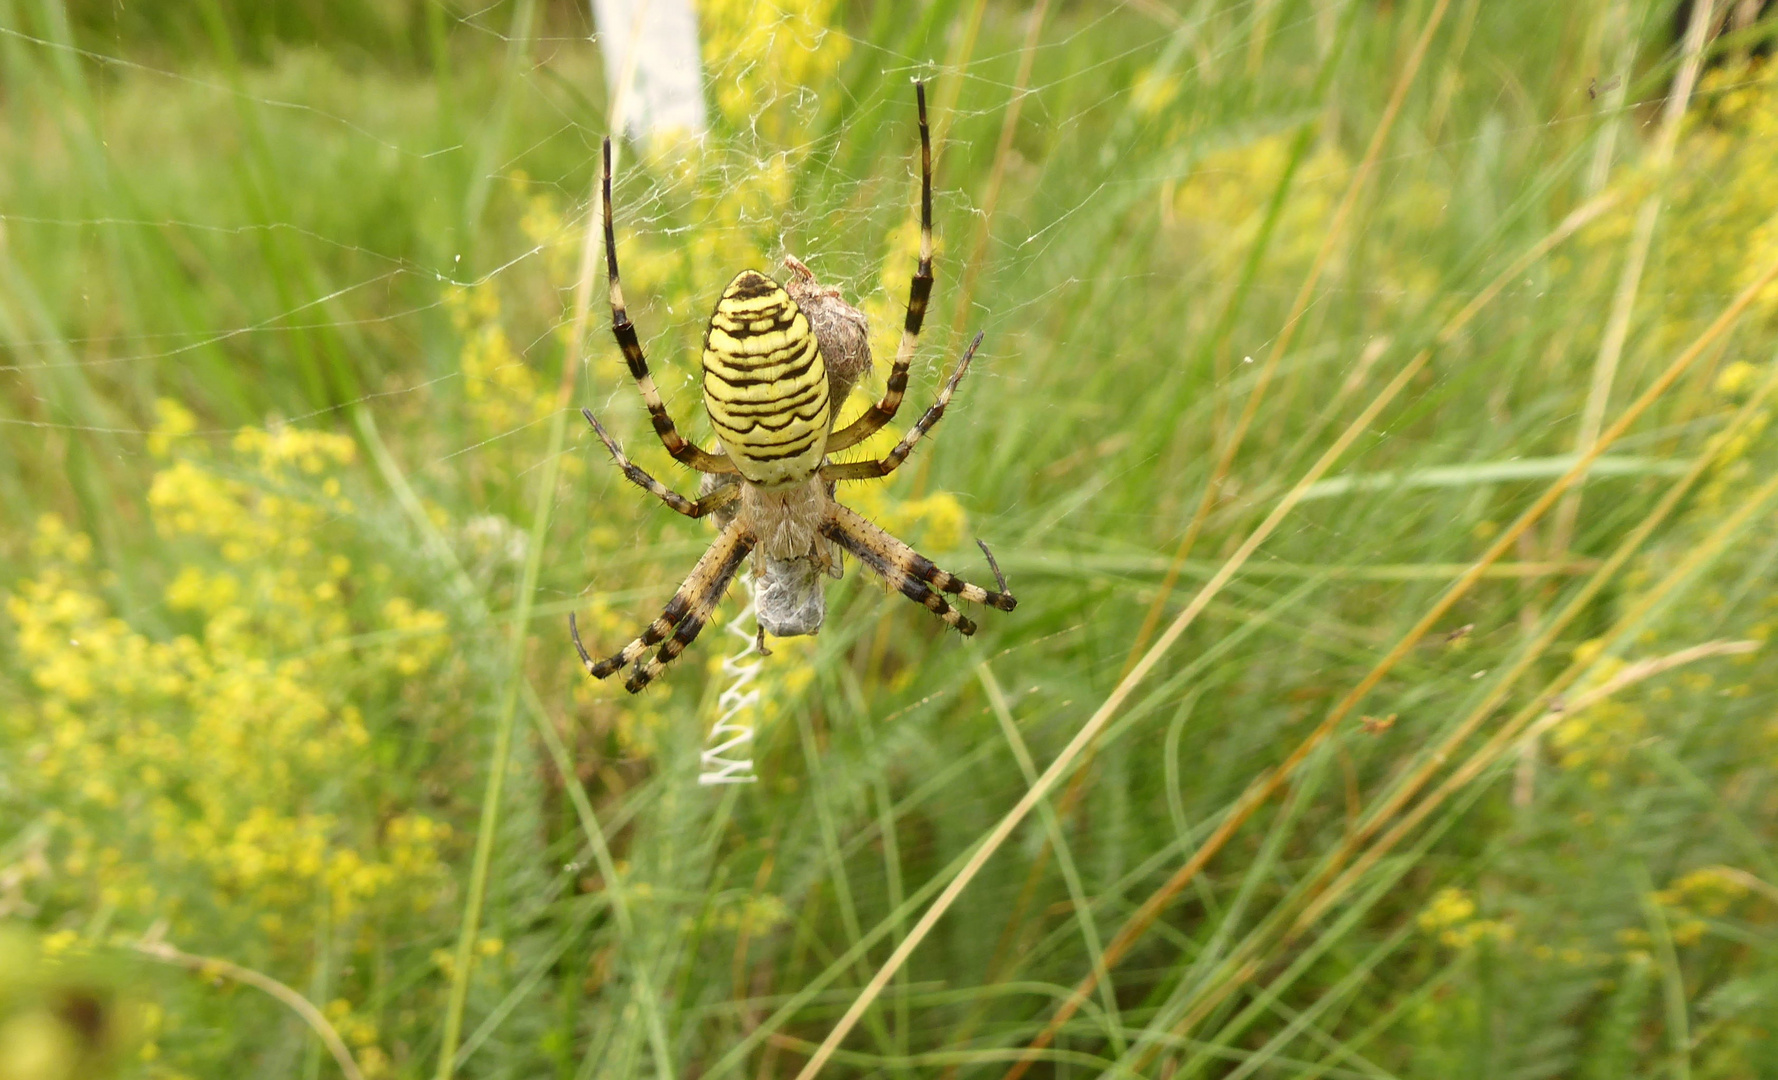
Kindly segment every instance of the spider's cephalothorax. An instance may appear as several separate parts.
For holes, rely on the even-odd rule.
[[[834,545],[857,558],[902,592],[967,636],[976,626],[945,600],[944,592],[1010,612],[1017,603],[984,545],[999,591],[987,590],[957,578],[832,498],[836,482],[887,476],[905,459],[919,439],[938,422],[981,341],[977,334],[930,408],[883,459],[834,464],[827,455],[855,445],[882,428],[898,411],[932,286],[931,155],[923,85],[916,84],[922,157],[920,262],[911,282],[906,321],[883,399],[850,424],[832,431],[832,423],[852,385],[870,365],[864,316],[815,283],[807,268],[793,258],[785,260],[793,273],[788,289],[757,270],[742,271],[726,287],[709,320],[702,357],[704,401],[723,452],[710,453],[681,437],[653,382],[639,339],[623,301],[611,218],[611,142],[604,145],[603,207],[613,331],[663,444],[676,460],[706,475],[698,500],[679,495],[630,461],[589,410],[582,411],[628,478],[689,518],[715,515],[720,534],[658,618],[620,652],[597,662],[588,654],[570,615],[571,639],[591,675],[602,679],[630,666],[625,686],[632,694],[648,684],[696,638],[741,566],[751,554],[759,580],[760,634],[813,634],[822,622],[821,574],[839,570]]]

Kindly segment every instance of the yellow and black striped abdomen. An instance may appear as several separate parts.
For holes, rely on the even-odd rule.
[[[829,387],[824,363],[807,318],[780,284],[750,269],[737,275],[723,292],[710,319],[702,355],[705,404],[723,447],[744,478],[758,485],[777,486],[806,479],[821,465],[830,421]]]

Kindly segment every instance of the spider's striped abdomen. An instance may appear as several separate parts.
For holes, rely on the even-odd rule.
[[[702,354],[705,404],[724,449],[743,477],[754,484],[776,486],[805,480],[815,472],[823,458],[830,420],[829,386],[825,366],[807,318],[783,287],[755,270],[739,273],[723,292],[710,319]]]

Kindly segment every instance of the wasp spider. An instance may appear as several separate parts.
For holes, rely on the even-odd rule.
[[[702,353],[704,403],[720,442],[720,453],[707,452],[680,435],[657,390],[622,296],[612,222],[610,139],[604,143],[604,226],[613,332],[648,408],[654,429],[674,460],[707,475],[697,500],[677,493],[631,462],[589,409],[582,412],[627,478],[687,517],[715,516],[721,532],[657,619],[624,649],[600,661],[589,656],[570,615],[571,638],[590,675],[603,679],[629,666],[625,687],[633,694],[648,684],[696,638],[749,554],[762,581],[760,636],[814,633],[821,621],[820,573],[838,574],[838,546],[964,635],[974,634],[975,624],[945,600],[944,592],[1007,612],[1017,604],[985,544],[981,545],[999,590],[989,591],[937,568],[930,560],[834,499],[835,482],[883,477],[895,470],[941,417],[982,339],[976,335],[932,405],[883,459],[832,464],[827,455],[856,445],[891,421],[901,403],[932,286],[931,153],[923,85],[917,84],[922,177],[920,256],[910,288],[905,325],[883,398],[855,421],[836,431],[831,427],[847,392],[870,364],[864,316],[815,283],[808,270],[792,258],[789,288],[754,270],[743,270],[726,287],[709,320]]]

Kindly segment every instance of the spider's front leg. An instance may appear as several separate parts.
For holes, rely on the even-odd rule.
[[[828,450],[841,450],[863,441],[893,419],[903,399],[911,363],[933,286],[932,195],[932,155],[927,115],[924,83],[916,81],[916,87],[921,154],[921,223],[919,261],[911,280],[903,333],[887,382],[884,397],[852,423],[832,434],[827,443]]]
[[[730,524],[701,558],[660,615],[638,638],[614,655],[595,662],[582,643],[573,614],[569,617],[572,641],[589,674],[602,680],[625,666],[634,665],[624,687],[633,695],[647,685],[698,636],[756,542],[754,537],[737,521]],[[662,645],[656,657],[644,659],[644,654],[656,644]]]
[[[694,501],[669,488],[627,458],[618,444],[589,409],[582,408],[582,413],[606,447],[625,476],[636,484],[657,497],[676,512],[695,519],[700,518],[733,502],[740,491],[738,485],[730,484],[719,486]]]
[[[978,333],[965,352],[933,404],[897,445],[881,460],[822,465],[820,473],[823,480],[830,481],[871,479],[889,475],[904,461],[918,441],[941,419],[954,392],[967,371],[972,359],[984,336]]]
[[[734,473],[737,469],[726,456],[713,454],[703,450],[680,435],[655,385],[636,331],[627,314],[621,286],[615,242],[611,198],[612,176],[612,141],[607,137],[603,144],[603,226],[608,268],[608,291],[612,317],[612,331],[623,353],[629,370],[643,397],[655,430],[674,460],[705,473]]]

